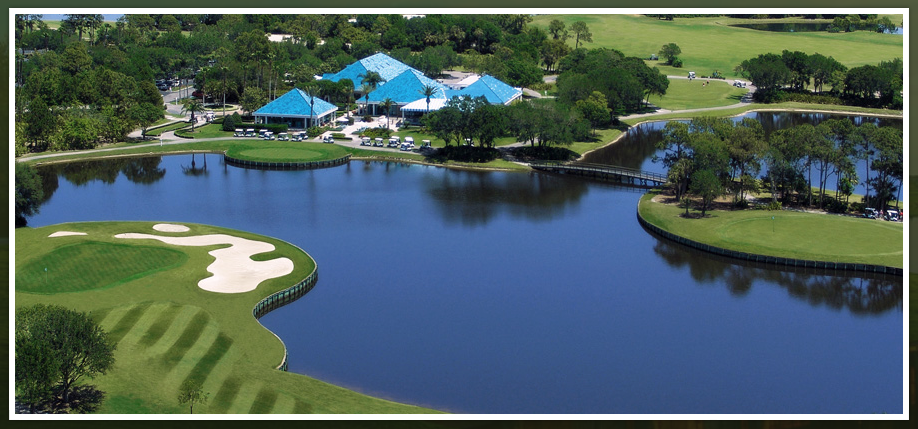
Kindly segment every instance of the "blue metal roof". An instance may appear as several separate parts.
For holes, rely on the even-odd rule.
[[[468,95],[474,98],[480,96],[484,96],[490,104],[507,104],[521,95],[522,91],[511,86],[489,75],[483,75],[477,81],[465,88],[455,91],[450,91],[447,93],[448,97]]]
[[[446,99],[446,88],[441,84],[425,76],[420,72],[414,69],[410,69],[403,72],[389,81],[378,87],[378,89],[370,93],[369,100],[372,103],[378,103],[388,98],[392,99],[396,104],[406,104],[419,99],[426,99],[422,92],[424,86],[432,86],[437,88],[437,92],[430,99]]]
[[[264,116],[308,117],[319,117],[324,116],[336,110],[336,106],[317,97],[314,98],[315,115],[313,115],[310,104],[310,97],[306,95],[304,91],[294,87],[294,89],[255,111],[253,115]]]
[[[388,82],[407,70],[416,70],[405,64],[382,53],[378,53],[357,61],[349,65],[337,73],[323,75],[323,79],[330,80],[336,82],[346,78],[352,81],[356,90],[360,88],[362,77],[368,71],[373,71],[379,73],[381,77]]]

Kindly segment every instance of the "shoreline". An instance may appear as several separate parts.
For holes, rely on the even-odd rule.
[[[35,166],[41,165],[114,158],[173,155],[204,153],[225,154],[225,151],[195,149],[140,153],[100,155],[92,155],[97,152],[114,152],[122,149],[129,150],[133,148],[108,148],[102,147],[85,151],[40,153],[30,156],[14,158],[17,163],[34,161]],[[865,116],[904,119],[904,114],[852,112],[853,111],[814,108],[776,107],[753,107],[738,113],[723,115],[717,117],[733,118],[752,112],[788,112],[833,114],[851,116]],[[399,162],[472,171],[502,171],[506,172],[523,171],[508,168],[481,166],[465,164],[459,165],[437,164],[415,159],[382,156],[352,155],[351,160]],[[674,111],[646,114],[640,114],[638,122],[628,125],[629,129],[645,123],[692,119],[695,113],[707,111],[726,110],[744,106],[740,105],[695,109],[681,112],[687,113],[685,117],[654,118],[666,115],[679,115],[681,111]],[[628,133],[625,129],[615,139],[586,151],[578,156],[575,161],[581,161],[589,154],[617,143]],[[158,145],[173,145],[207,141],[231,140],[232,136],[202,140],[174,139]],[[54,158],[83,155],[89,154],[81,158],[55,160]],[[156,146],[155,141],[138,147]],[[298,163],[303,161],[288,161],[292,163]],[[620,117],[620,121],[628,121]]]

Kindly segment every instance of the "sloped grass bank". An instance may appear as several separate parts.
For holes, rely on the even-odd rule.
[[[844,216],[786,211],[742,210],[710,210],[704,218],[686,218],[681,215],[686,211],[674,205],[651,201],[658,192],[649,192],[641,198],[638,209],[641,216],[648,222],[670,233],[698,242],[734,251],[762,255],[805,260],[878,265],[902,268],[904,264],[903,242],[904,236],[902,223],[866,219]]]
[[[117,342],[115,367],[112,371],[89,382],[107,393],[101,413],[186,413],[189,409],[178,404],[176,398],[180,384],[190,378],[201,380],[210,398],[207,405],[195,406],[196,413],[426,413],[435,411],[373,398],[301,375],[274,370],[284,356],[284,345],[252,316],[253,307],[263,298],[294,285],[311,274],[317,266],[310,256],[295,246],[277,239],[204,225],[188,224],[190,231],[178,233],[153,231],[154,222],[93,222],[55,225],[38,228],[24,228],[15,230],[16,307],[39,303],[56,304],[90,313]],[[191,247],[169,245],[156,240],[117,240],[113,235],[128,232],[173,236],[227,234],[274,244],[276,250],[252,256],[256,261],[286,256],[295,262],[292,274],[262,282],[253,292],[234,294],[208,292],[197,287],[198,281],[211,275],[205,268],[215,259],[207,252],[226,245]],[[70,265],[62,264],[60,251],[81,246],[84,273],[97,270],[105,273],[106,288],[89,288]],[[144,259],[153,252],[180,253],[183,260],[151,262],[152,267],[118,270]],[[103,267],[112,248],[133,247],[140,252],[126,252],[111,268]],[[84,232],[85,236],[47,237],[57,231]],[[41,280],[44,266],[56,273],[54,282]],[[39,266],[39,276],[27,276]]]

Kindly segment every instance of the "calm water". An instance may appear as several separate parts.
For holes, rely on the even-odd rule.
[[[903,400],[902,280],[851,278],[770,270],[718,260],[659,240],[638,226],[635,215],[638,191],[570,178],[523,173],[461,172],[416,165],[356,161],[338,168],[302,172],[256,171],[224,166],[218,156],[194,157],[188,155],[57,167],[44,173],[46,188],[56,190],[30,223],[35,226],[87,220],[153,220],[208,223],[282,238],[303,248],[319,262],[320,282],[306,297],[261,319],[284,340],[290,352],[290,370],[373,395],[454,412],[473,413],[901,413]]]
[[[617,165],[660,173],[666,173],[666,169],[661,163],[652,161],[653,156],[656,152],[655,146],[662,138],[662,134],[666,121],[644,123],[632,128],[615,144],[590,153],[585,157],[584,162]],[[762,123],[766,138],[774,131],[808,123],[815,125],[829,119],[840,119],[849,118],[857,126],[869,122],[881,127],[888,126],[902,129],[903,123],[901,119],[819,113],[753,112],[731,118],[735,122],[739,122],[744,118],[754,119]],[[863,181],[867,177],[867,162],[861,159],[856,166],[861,183],[855,188],[854,194],[863,195],[866,191]],[[835,190],[836,174],[831,174],[827,183],[827,189]],[[814,186],[816,183],[818,170],[814,166],[813,171]],[[761,178],[765,168],[757,177]]]

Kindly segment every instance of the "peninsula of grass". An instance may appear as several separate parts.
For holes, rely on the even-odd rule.
[[[902,268],[904,264],[903,241],[903,224],[899,222],[890,222],[846,216],[780,210],[776,211],[756,210],[709,210],[704,218],[682,217],[686,209],[653,200],[661,194],[657,190],[646,194],[641,198],[638,208],[639,214],[647,222],[673,234],[698,242],[730,250],[768,256],[842,263],[867,264]]]
[[[187,232],[160,232],[152,229],[154,222],[95,222],[62,224],[36,228],[23,228],[15,230],[15,307],[40,303],[60,305],[88,313],[107,331],[116,344],[115,365],[108,373],[87,381],[106,393],[99,413],[188,413],[188,407],[177,404],[178,387],[187,379],[203,380],[204,391],[209,393],[208,404],[194,406],[197,413],[429,413],[437,411],[377,399],[304,376],[275,369],[284,357],[284,344],[253,317],[253,307],[265,297],[299,283],[317,268],[311,257],[297,247],[277,239],[205,225],[181,223],[191,229]],[[207,252],[227,245],[193,247],[170,245],[157,240],[113,238],[117,234],[132,232],[164,236],[192,236],[210,234],[225,234],[274,244],[275,250],[251,256],[256,261],[285,257],[294,261],[293,273],[262,282],[250,293],[221,293],[205,291],[197,283],[210,275],[206,268],[215,259]],[[83,235],[48,237],[58,231],[87,233]]]
[[[727,106],[741,102],[742,98],[749,90],[733,86],[732,81],[696,79],[692,80],[684,79],[670,79],[668,87],[664,96],[654,95],[649,98],[650,103],[662,109],[673,110],[680,110]]]

